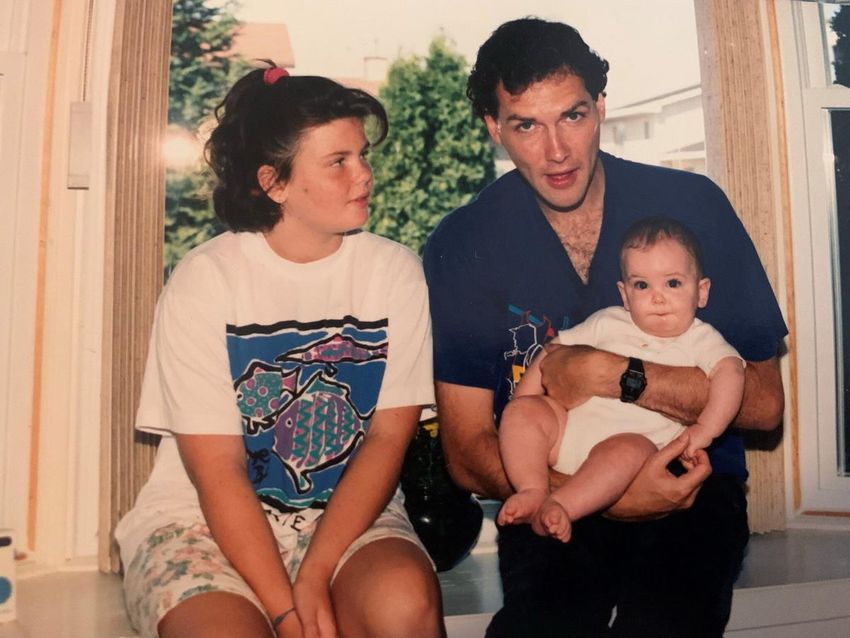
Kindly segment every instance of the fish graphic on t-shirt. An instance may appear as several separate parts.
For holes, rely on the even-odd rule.
[[[293,348],[275,358],[273,363],[252,361],[234,384],[242,416],[251,478],[261,495],[268,490],[275,494],[278,489],[262,487],[264,483],[277,484],[280,471],[288,474],[297,494],[306,494],[315,488],[312,475],[335,466],[344,467],[344,460],[354,452],[365,434],[366,426],[374,411],[374,407],[365,413],[357,409],[348,384],[339,379],[340,365],[355,366],[386,360],[387,348],[385,339],[377,344],[363,343],[349,336],[336,334],[310,343],[307,347]]]

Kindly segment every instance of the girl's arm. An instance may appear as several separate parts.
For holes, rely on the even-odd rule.
[[[404,455],[416,429],[421,410],[420,405],[379,410],[375,412],[364,440],[335,489],[310,544],[295,583],[295,600],[299,615],[304,625],[305,636],[333,637],[337,635],[330,599],[330,581],[339,559],[350,544],[371,526],[389,502],[397,487]]]
[[[293,606],[292,588],[279,553],[277,543],[248,477],[244,444],[241,435],[199,435],[177,434],[176,439],[181,458],[189,476],[198,493],[202,510],[213,537],[226,557],[260,599],[269,617],[273,618]],[[298,637],[302,635],[298,616],[292,613],[277,628],[277,636]]]

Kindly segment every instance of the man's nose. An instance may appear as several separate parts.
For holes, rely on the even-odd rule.
[[[563,162],[569,155],[569,145],[564,134],[556,126],[551,128],[547,131],[546,144],[546,160],[556,162]]]

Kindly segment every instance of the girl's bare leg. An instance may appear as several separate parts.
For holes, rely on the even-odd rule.
[[[565,427],[567,416],[566,410],[553,400],[543,395],[520,396],[511,401],[505,409],[500,423],[499,438],[500,451],[507,476],[516,492],[505,501],[497,517],[497,522],[502,525],[532,522],[532,518],[549,493],[549,467],[554,463]]]
[[[420,548],[409,541],[397,538],[385,538],[367,544],[348,559],[337,575],[332,586],[332,599],[340,636],[347,638],[440,638],[445,636],[440,589],[436,576],[427,557]]]
[[[190,597],[167,613],[158,624],[159,638],[247,638],[272,637],[273,635],[265,615],[249,600],[236,594],[225,592],[211,592]]]
[[[573,521],[609,507],[621,497],[648,457],[658,450],[648,438],[638,434],[625,433],[612,436],[593,447],[587,458],[572,477],[562,486],[553,492],[540,507],[532,522],[532,527],[537,534],[550,535],[564,542],[569,540]]]

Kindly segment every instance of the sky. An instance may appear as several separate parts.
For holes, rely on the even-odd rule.
[[[425,55],[433,37],[442,33],[454,43],[456,49],[472,62],[479,46],[497,26],[506,21],[527,15],[565,22],[577,28],[591,47],[610,62],[607,103],[608,109],[699,83],[699,64],[693,4],[690,0],[483,0],[241,0],[242,6],[237,15],[241,20],[257,22],[283,22],[287,24],[295,56],[295,73],[326,75],[336,77],[363,77],[364,57],[376,55],[393,60],[400,56]]]

